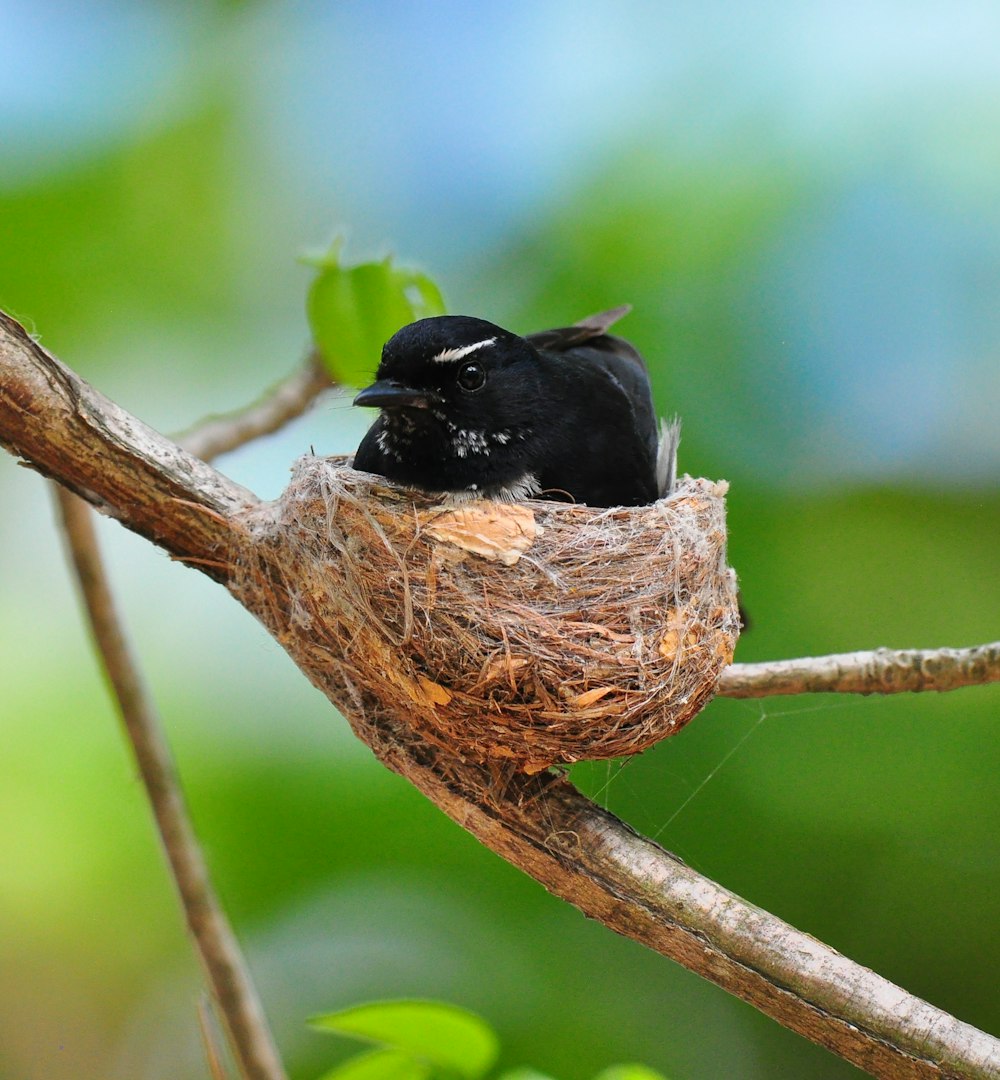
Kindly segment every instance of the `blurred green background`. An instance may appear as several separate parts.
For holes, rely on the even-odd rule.
[[[835,5],[601,2],[250,4],[0,2],[0,303],[109,396],[165,432],[246,401],[291,370],[308,345],[303,306],[309,273],[295,258],[346,227],[357,257],[395,250],[436,277],[452,308],[529,332],[629,300],[636,308],[622,328],[650,360],[660,408],[684,417],[683,470],[730,480],[730,548],[755,625],[738,648],[742,661],[885,646],[967,645],[1000,637],[1000,70],[994,60],[1000,13],[991,3]],[[614,1060],[643,1060],[673,1078],[845,1078],[855,1071],[662,958],[589,922],[482,848],[375,760],[258,626],[218,588],[109,522],[101,530],[125,613],[164,715],[218,887],[233,917],[295,1080],[308,1080],[350,1049],[305,1028],[306,1016],[377,996],[434,995],[479,1011],[502,1033],[505,1067],[528,1062],[564,1080],[583,1080]],[[691,727],[625,767],[581,766],[576,775],[606,805],[720,882],[968,1022],[999,1033],[1000,701],[996,687],[886,700],[819,698],[713,703]],[[0,457],[0,1074],[7,1080],[178,1080],[207,1076],[195,1020],[201,985],[141,793],[88,646],[42,480]],[[351,452],[369,419],[333,397],[285,432],[220,461],[221,468],[265,497],[278,493],[297,454]]]

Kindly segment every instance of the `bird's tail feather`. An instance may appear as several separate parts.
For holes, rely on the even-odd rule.
[[[660,418],[660,438],[657,457],[656,474],[658,496],[662,498],[668,495],[674,490],[677,474],[677,455],[682,424],[678,416],[668,420]]]

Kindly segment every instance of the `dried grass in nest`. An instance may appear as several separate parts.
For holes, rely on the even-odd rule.
[[[462,758],[536,772],[551,764],[632,755],[678,730],[707,702],[732,655],[739,628],[734,577],[726,564],[725,485],[684,477],[673,494],[648,507],[603,509],[541,501],[511,504],[478,501],[456,507],[441,499],[393,487],[331,459],[305,457],[296,464],[291,483],[279,500],[253,508],[244,518],[246,540],[234,589],[348,716],[372,698],[401,725]]]

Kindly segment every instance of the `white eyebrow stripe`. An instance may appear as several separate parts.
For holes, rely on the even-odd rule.
[[[436,362],[450,362],[459,360],[480,349],[491,346],[496,342],[497,338],[494,336],[479,342],[474,343],[463,347],[445,349],[431,358]]]

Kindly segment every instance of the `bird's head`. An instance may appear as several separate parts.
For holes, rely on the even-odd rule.
[[[485,320],[464,316],[442,316],[419,320],[400,329],[385,345],[374,383],[358,393],[353,404],[381,409],[388,429],[406,443],[416,435],[441,437],[453,447],[457,457],[466,457],[523,437],[531,415],[537,353],[525,339]]]

